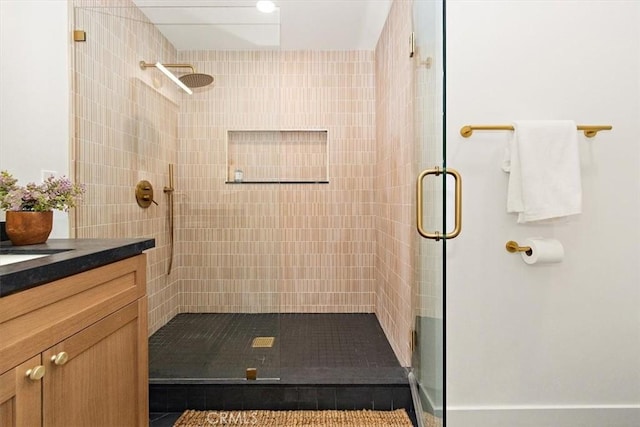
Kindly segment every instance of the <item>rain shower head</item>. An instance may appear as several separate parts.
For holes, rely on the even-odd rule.
[[[185,74],[178,77],[184,84],[190,88],[197,88],[206,86],[210,84],[214,81],[214,77],[210,75],[201,73],[197,73],[193,72],[194,73]]]
[[[214,82],[214,77],[210,75],[196,72],[194,67],[189,64],[175,64],[147,63],[141,60],[139,64],[142,70],[152,67],[158,68],[188,93],[192,93],[188,88],[197,88],[206,86]],[[192,72],[187,74],[177,77],[167,70],[167,68],[189,68]]]

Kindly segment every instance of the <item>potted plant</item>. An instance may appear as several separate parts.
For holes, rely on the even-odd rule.
[[[30,183],[25,186],[17,186],[17,180],[8,171],[0,171],[0,208],[6,211],[6,231],[7,235],[14,245],[26,245],[44,243],[47,239],[51,231],[53,222],[53,210],[67,211],[78,203],[85,191],[84,186],[72,183],[70,179],[63,176],[56,178],[51,176],[40,184]]]

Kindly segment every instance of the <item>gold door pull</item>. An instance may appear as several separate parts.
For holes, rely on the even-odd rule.
[[[438,241],[441,239],[452,239],[458,236],[461,232],[462,220],[462,179],[460,174],[455,170],[450,168],[442,170],[439,166],[434,168],[422,171],[417,178],[416,218],[416,223],[419,234],[425,238]],[[423,227],[423,181],[426,176],[431,175],[438,176],[442,174],[452,175],[455,179],[455,205],[454,216],[455,220],[454,230],[450,232],[442,232],[438,231],[432,232],[425,231]]]
[[[508,241],[506,244],[506,250],[511,253],[521,252],[525,252],[529,257],[532,253],[532,251],[531,247],[527,246],[519,246],[518,242],[512,241]]]

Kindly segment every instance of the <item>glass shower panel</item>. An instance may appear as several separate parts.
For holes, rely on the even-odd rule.
[[[256,41],[243,36],[243,17],[256,8],[204,7],[165,8],[156,5],[136,7],[118,5],[108,2],[88,4],[77,0],[73,9],[73,29],[85,31],[86,41],[73,42],[73,164],[78,181],[87,184],[87,199],[77,210],[75,227],[78,237],[154,237],[157,247],[148,254],[147,292],[149,299],[150,373],[151,382],[168,378],[222,380],[280,378],[279,331],[283,246],[279,184],[254,181],[257,172],[277,176],[281,157],[273,151],[279,144],[263,132],[281,129],[280,95],[279,16],[271,14]],[[215,79],[209,86],[192,87],[189,95],[155,65],[157,61],[179,78],[191,73],[208,74]],[[144,209],[138,206],[132,193],[140,179],[152,183],[156,204]],[[228,135],[238,130],[250,135],[240,142],[242,157],[229,156]],[[169,196],[162,190],[170,185],[170,164],[174,172],[174,212],[170,212]],[[216,24],[183,25],[185,15],[211,19]],[[155,333],[162,333],[167,342],[156,347]],[[221,24],[224,17],[233,17],[233,23]],[[170,217],[174,217],[174,233],[171,237]],[[205,40],[215,41],[216,45],[204,45]]]
[[[431,168],[433,172],[418,182],[418,195],[416,203],[421,204],[420,221],[425,231],[450,230],[453,224],[449,223],[449,228],[445,227],[447,203],[445,196],[448,187],[454,186],[442,171],[446,167],[443,130],[444,112],[443,2],[418,0],[413,2],[414,91],[416,146],[416,177],[424,170]],[[416,231],[413,238],[416,263],[413,297],[414,331],[412,362],[412,391],[420,425],[442,425],[444,414],[444,373],[443,369],[444,351],[443,341],[444,331],[444,279],[446,239],[429,240],[423,237]]]
[[[224,290],[227,300],[217,310],[235,315],[236,332],[245,335],[239,342],[246,342],[246,348],[238,347],[230,356],[237,359],[227,377],[245,376],[250,379],[254,374],[257,380],[280,379],[280,288],[284,255],[281,221],[280,187],[277,183],[280,165],[279,146],[280,140],[274,130],[280,129],[280,68],[279,45],[263,48],[253,46],[239,50],[233,46],[210,53],[208,61],[220,78],[216,91],[208,101],[208,115],[217,141],[224,141],[212,153],[212,163],[222,162],[221,167],[215,166],[217,205],[216,221],[212,225],[217,236],[217,257],[222,260],[226,270],[216,281]],[[180,59],[197,61],[201,51],[181,52]],[[200,114],[198,101],[194,100],[192,114]],[[207,135],[203,135],[202,143],[207,144]]]

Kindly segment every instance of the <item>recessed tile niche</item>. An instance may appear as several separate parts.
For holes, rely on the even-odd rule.
[[[328,183],[328,159],[327,148],[328,130],[227,130],[227,183],[239,184],[260,183]]]

